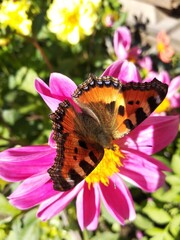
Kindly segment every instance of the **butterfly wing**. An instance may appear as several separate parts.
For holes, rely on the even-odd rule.
[[[164,99],[167,93],[168,87],[166,84],[164,84],[156,79],[152,80],[154,81],[141,83],[130,82],[122,85],[121,92],[123,95],[124,101],[124,105],[120,104],[121,100],[121,96],[118,96],[117,101],[118,112],[117,113],[117,119],[113,133],[115,138],[119,138],[123,136],[121,133],[126,133],[126,134],[132,130],[146,119],[159,105]]]
[[[126,84],[121,84],[119,80],[114,78],[105,76],[100,78],[90,75],[88,79],[78,87],[73,96],[74,101],[86,112],[99,121],[99,125],[103,125],[107,134],[112,135],[112,139],[116,139],[121,137],[128,133],[132,130],[149,116],[163,100],[165,97],[167,92],[168,86],[155,79],[153,81],[149,82],[140,83],[130,82]]]
[[[119,80],[112,77],[101,77],[99,78],[93,75],[89,75],[89,77],[84,83],[80,84],[76,90],[73,95],[73,99],[81,108],[85,112],[86,112],[99,123],[99,126],[104,128],[103,131],[106,135],[112,135],[112,133],[116,124],[117,117],[118,105],[126,105],[121,91],[122,85]],[[118,103],[116,102],[118,98]],[[112,141],[112,136],[111,139]]]
[[[51,120],[53,121],[54,139],[57,145],[57,153],[54,164],[48,171],[54,184],[54,190],[66,191],[72,188],[81,181],[95,168],[102,158],[104,153],[103,148],[98,145],[94,146],[88,143],[83,139],[79,135],[76,131],[76,127],[75,125],[78,120],[80,121],[77,113],[68,101],[63,101],[65,102],[61,103],[56,111],[50,115]]]

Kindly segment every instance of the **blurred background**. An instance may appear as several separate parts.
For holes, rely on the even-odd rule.
[[[0,151],[12,147],[47,143],[51,129],[51,123],[48,116],[50,111],[34,88],[34,80],[38,76],[48,84],[50,73],[59,72],[70,77],[77,85],[85,80],[89,73],[93,73],[99,76],[107,66],[118,59],[131,61],[135,64],[139,71],[143,81],[155,74],[161,77],[166,73],[171,82],[174,78],[180,77],[180,0],[165,0],[161,1],[149,0],[121,0],[117,1],[111,0],[72,0],[60,1],[5,0],[0,2]],[[49,221],[43,222],[36,218],[36,208],[28,211],[20,211],[9,204],[6,198],[17,185],[0,180],[0,240],[28,239],[35,240],[58,239],[89,240],[107,239],[111,240],[148,239],[167,240],[180,239],[180,138],[178,133],[177,138],[166,148],[155,156],[172,168],[172,172],[168,174],[166,185],[153,194],[147,194],[134,187],[129,186],[135,203],[137,217],[135,221],[121,227],[103,208],[100,220],[99,228],[93,232],[87,231],[81,232],[77,224],[74,202],[69,205],[65,212],[61,213]],[[123,50],[118,54],[114,43],[115,33],[120,27],[125,27],[129,33],[129,39],[120,39]],[[168,108],[163,108],[159,113],[163,112],[163,115],[170,115],[179,114],[179,107],[168,106]]]

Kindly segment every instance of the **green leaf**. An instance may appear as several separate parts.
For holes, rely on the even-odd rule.
[[[24,216],[17,217],[15,220],[14,222],[13,220],[12,230],[9,235],[7,239],[8,240],[22,240],[26,239],[39,240],[40,238],[40,232],[39,221],[36,217],[36,213],[37,209],[34,209],[27,212],[24,212]]]
[[[20,79],[23,80],[21,84],[19,85],[19,89],[22,90],[23,90],[31,94],[36,95],[37,95],[37,93],[35,89],[34,82],[35,84],[35,79],[37,78],[37,74],[34,70],[29,68],[29,69],[24,67],[23,69],[22,67],[22,72],[24,72],[25,73],[23,78]],[[16,79],[18,79],[20,74],[22,73],[20,73],[16,75]]]
[[[21,211],[17,209],[11,205],[10,204],[6,198],[7,197],[4,197],[1,193],[0,195],[0,223],[9,222],[11,221],[14,216],[18,215]]]
[[[179,186],[180,188],[180,177],[176,175],[170,175],[166,177],[166,180],[170,185],[175,186]]]
[[[158,236],[158,237],[164,233],[164,230],[160,228],[154,227],[152,228],[150,228],[145,231],[149,236]]]
[[[179,203],[180,201],[180,187],[178,186],[174,186],[171,188],[167,191],[166,191],[162,188],[157,191],[154,194],[153,192],[153,197],[157,199],[161,202],[163,202],[172,203],[170,202]]]
[[[171,221],[169,229],[170,229],[170,231],[174,237],[178,237],[176,236],[180,235],[180,214],[178,215],[173,217],[172,221]]]
[[[4,188],[7,184],[7,182],[1,179],[0,180],[0,190],[3,190]]]
[[[165,231],[166,232],[163,232],[159,234],[158,234],[155,236],[149,239],[152,240],[174,240],[174,239],[169,233]]]
[[[171,217],[168,213],[168,212],[161,208],[156,207],[154,203],[147,203],[147,204],[143,209],[143,213],[147,214],[147,216],[155,222],[159,224],[164,224],[168,223],[171,219]]]
[[[174,154],[176,155],[173,155],[172,159],[171,166],[174,172],[179,176],[180,176],[180,158],[179,154]]]
[[[9,233],[9,234],[6,239],[7,240],[18,240],[18,238],[17,238],[15,233],[12,229]]]
[[[21,116],[17,110],[13,109],[9,109],[7,110],[3,110],[2,112],[2,116],[5,122],[11,125],[15,125],[14,124]]]
[[[100,233],[99,232],[95,235],[97,236],[92,237],[91,240],[108,239],[109,240],[118,240],[119,238],[119,233],[117,234],[118,233],[114,233],[109,231],[105,231]]]
[[[4,229],[0,229],[0,240],[5,240],[6,235],[7,236]]]
[[[108,212],[104,205],[102,204],[101,206],[102,216],[108,223],[113,224],[117,222]]]
[[[139,214],[137,214],[136,218],[134,222],[134,223],[139,229],[144,230],[148,229],[149,228],[153,227],[153,223],[146,217]]]
[[[39,228],[39,221],[36,217],[36,213],[37,209],[34,209],[30,211],[26,214],[23,223],[24,221],[24,228],[22,230],[20,240],[28,239],[39,240],[39,233],[40,235]]]

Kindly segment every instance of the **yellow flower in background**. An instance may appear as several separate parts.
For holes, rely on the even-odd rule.
[[[91,35],[93,31],[93,29],[98,17],[97,12],[100,5],[101,0],[54,0],[49,9],[47,13],[47,16],[50,21],[48,26],[50,31],[56,34],[57,38],[62,41],[68,42],[71,44],[76,44],[87,35]]]
[[[9,26],[12,30],[13,29],[19,33],[25,35],[29,35],[31,31],[31,29],[32,21],[28,19],[27,11],[29,10],[30,5],[30,1],[26,0],[15,1],[13,0],[3,0],[0,6],[0,26],[1,28],[5,28]]]
[[[5,46],[8,44],[10,40],[7,38],[0,38],[0,47]]]

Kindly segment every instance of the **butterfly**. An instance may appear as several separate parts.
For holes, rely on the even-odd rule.
[[[97,77],[90,74],[87,80],[78,86],[72,96],[73,100],[78,107],[76,107],[67,100],[60,103],[56,111],[50,115],[53,125],[52,127],[54,131],[53,137],[57,145],[56,152],[57,152],[53,166],[48,171],[53,182],[53,189],[61,191],[67,191],[74,187],[89,175],[102,159],[104,154],[104,148],[113,149],[113,141],[126,135],[147,118],[165,98],[167,92],[168,86],[155,79],[150,82],[139,83],[136,82],[122,83],[117,79],[109,76]]]

